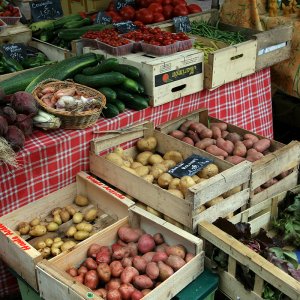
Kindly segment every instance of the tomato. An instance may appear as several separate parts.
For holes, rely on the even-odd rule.
[[[187,5],[187,4],[185,0],[172,0],[172,4],[173,6],[182,5]]]
[[[151,1],[147,0],[140,0],[139,6],[143,8],[147,8],[151,3]]]
[[[122,16],[124,20],[133,20],[133,19],[135,15],[135,9],[131,6],[128,5],[128,6],[123,7],[120,11],[120,15]]]
[[[191,4],[187,6],[188,10],[190,14],[193,13],[203,12],[202,11],[202,10],[200,6],[196,4]]]
[[[162,5],[171,5],[172,4],[172,0],[162,0]]]
[[[189,12],[187,6],[183,5],[178,5],[174,7],[173,12],[173,16],[185,16],[189,14]]]
[[[107,11],[115,11],[115,9],[114,2],[112,1],[110,1],[108,6]]]
[[[163,12],[163,8],[161,4],[157,3],[151,3],[148,8],[150,10],[154,13],[161,13]]]
[[[152,14],[151,10],[144,8],[140,9],[140,10],[136,12],[136,19],[141,22],[145,24],[149,24],[152,23],[153,19],[153,12]]]
[[[167,5],[163,6],[163,14],[166,20],[171,18],[173,14],[173,6],[171,5]]]
[[[165,20],[164,15],[161,13],[154,13],[153,16],[153,21],[154,23],[161,22]]]

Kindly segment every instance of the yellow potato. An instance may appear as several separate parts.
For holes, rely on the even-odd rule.
[[[123,166],[130,168],[131,167],[131,163],[128,161],[124,161]]]
[[[119,166],[123,166],[124,162],[122,158],[122,156],[121,158],[118,154],[114,153],[108,153],[105,157],[106,159],[115,164]]]
[[[166,166],[168,170],[176,166],[176,162],[172,160],[171,160],[167,159],[169,160],[165,160],[161,163]]]
[[[151,174],[149,174],[142,177],[142,178],[148,182],[151,183],[153,183],[154,179],[154,176]]]
[[[63,240],[59,237],[57,237],[53,239],[53,242],[59,242]]]
[[[132,169],[128,167],[124,166],[122,166],[122,169],[124,169],[129,172],[137,176],[138,176],[137,171],[136,173],[135,169]]]
[[[97,216],[98,210],[95,208],[93,208],[89,210],[84,214],[84,220],[88,222],[91,222],[95,220]]]
[[[40,219],[39,218],[35,218],[30,222],[30,226],[34,227],[35,226],[40,224]]]
[[[164,173],[160,175],[157,180],[158,181],[158,185],[163,188],[168,188],[169,185],[173,178],[170,174],[166,173]]]
[[[47,246],[45,242],[46,241],[39,241],[36,245],[36,249],[42,249],[47,247]]]
[[[62,208],[58,207],[54,208],[51,212],[51,213],[53,216],[58,213],[59,214],[61,212]]]
[[[122,147],[119,146],[115,148],[113,152],[114,153],[120,156],[121,157],[123,157],[124,151]]]
[[[45,243],[47,247],[51,247],[53,243],[53,239],[49,238],[48,237],[45,241]]]
[[[77,232],[78,231],[85,231],[90,232],[94,229],[93,228],[92,224],[87,223],[83,222],[76,225]],[[75,233],[74,234],[75,236]]]
[[[153,154],[153,153],[149,151],[146,151],[142,152],[137,155],[135,160],[140,163],[145,166],[148,165],[148,161],[149,159]]]
[[[163,155],[164,160],[172,160],[176,162],[176,164],[177,164],[183,161],[183,157],[181,153],[177,151],[169,151],[167,152],[166,152],[164,156]]]
[[[142,177],[148,175],[149,173],[149,167],[145,166],[142,166],[138,167],[134,169],[138,175],[138,176]]]
[[[77,212],[76,208],[72,205],[67,205],[65,208],[68,212],[70,215],[71,216],[72,216]]]
[[[179,189],[179,187],[180,179],[178,178],[173,178],[170,183],[169,185],[169,189]]]
[[[183,176],[180,180],[179,187],[180,191],[185,195],[187,194],[188,188],[196,184],[194,180],[193,181],[192,177],[188,176]]]
[[[154,151],[157,145],[157,141],[155,137],[150,137],[146,138],[142,138],[137,141],[137,147],[140,152],[145,151]]]
[[[144,166],[139,162],[134,161],[131,165],[130,167],[133,169],[135,169],[139,167]]]
[[[63,224],[62,223],[62,221],[59,213],[56,213],[53,218],[53,222],[57,223],[59,225]]]
[[[197,182],[201,179],[196,175],[193,175],[192,178],[195,182],[195,183],[199,183]]]
[[[61,213],[60,211],[60,216],[63,223],[64,223],[70,220],[70,216],[69,212],[65,209],[62,209]]]
[[[73,223],[77,224],[81,222],[82,222],[84,215],[80,212],[78,212],[74,214],[72,219],[73,221]]]
[[[148,160],[148,163],[152,165],[162,163],[164,160],[161,155],[158,154],[154,154],[150,156]]]
[[[20,222],[22,223],[19,223],[17,227],[19,232],[20,232],[20,234],[24,235],[28,234],[30,230],[30,226],[29,223],[25,222]]]
[[[225,199],[221,196],[219,196],[205,203],[206,208],[207,207],[210,207],[219,203],[223,201]]]
[[[66,241],[66,243],[65,241],[61,247],[61,250],[62,252],[67,251],[71,249],[75,246],[76,246],[76,243],[73,241]]]
[[[41,236],[45,234],[46,234],[47,230],[45,226],[41,225],[37,225],[33,227],[32,227],[29,233],[29,235],[34,236]]]
[[[75,226],[70,226],[67,231],[66,234],[67,237],[71,237],[75,235],[74,234],[78,231],[77,230]]]
[[[162,163],[157,163],[159,164],[155,164],[150,168],[155,168],[153,167],[157,168],[160,168],[164,173],[168,171],[168,169],[166,165]]]
[[[184,199],[184,195],[183,194],[180,190],[176,189],[168,189],[168,192],[182,199]]]
[[[61,252],[62,251],[58,248],[55,248],[51,247],[51,252],[52,256],[56,256],[60,254]]]
[[[48,247],[43,248],[38,250],[41,254],[43,258],[48,258],[51,254],[51,249]]]
[[[162,213],[161,213],[158,211],[148,206],[147,205],[146,209],[148,212],[156,216],[161,217],[162,217]]]
[[[154,178],[155,179],[159,179],[157,178],[165,172],[158,166],[153,166],[150,171],[150,176],[151,174]]]
[[[201,205],[201,206],[197,208],[194,212],[195,214],[199,214],[206,210],[206,207],[203,205]]]
[[[89,201],[87,197],[81,195],[77,195],[75,199],[75,204],[79,206],[87,206],[89,203]]]
[[[214,164],[209,164],[206,166],[200,171],[196,174],[201,178],[203,178],[207,179],[212,177],[218,174],[219,172],[218,166]]]
[[[47,226],[47,231],[53,232],[54,231],[58,230],[59,226],[58,224],[54,222],[50,222]]]
[[[85,239],[89,237],[90,235],[90,233],[86,231],[77,231],[74,235],[74,239],[80,241]]]
[[[60,248],[63,244],[64,243],[61,239],[61,241],[54,242],[51,247],[52,248]]]
[[[241,191],[242,190],[242,186],[239,186],[235,187],[232,189],[222,194],[222,197],[225,198],[229,197]]]

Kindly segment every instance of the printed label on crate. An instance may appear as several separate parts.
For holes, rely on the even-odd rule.
[[[136,3],[135,4],[135,0],[114,0],[114,3],[115,9],[119,11],[120,10],[124,7],[127,6],[131,6],[135,7]]]
[[[38,21],[55,19],[63,16],[63,12],[60,0],[43,0],[39,1],[31,1],[29,2],[31,13],[31,17],[33,22],[38,22]]]
[[[184,176],[192,176],[194,175],[201,170],[207,165],[213,162],[213,160],[194,154],[193,154],[186,159],[182,162],[178,164],[174,167],[169,170],[168,173],[174,177],[176,177],[180,178]]]
[[[107,15],[105,11],[99,11],[96,16],[95,21],[94,19],[94,24],[105,24],[103,25],[111,24],[112,22],[112,18],[108,15]]]
[[[121,22],[115,23],[113,24],[115,28],[116,28],[118,32],[122,34],[138,29],[138,28],[135,24],[134,25],[132,21],[123,21],[125,22]]]
[[[198,63],[193,65],[174,70],[161,74],[155,76],[155,87],[170,83],[179,80],[196,75],[202,73],[202,63]]]
[[[258,56],[269,53],[270,52],[280,49],[287,46],[287,42],[282,42],[284,43],[279,43],[279,44],[267,47],[262,49],[258,51]]]
[[[191,26],[189,18],[186,16],[178,16],[173,18],[173,22],[176,34],[178,32],[190,32],[191,30]]]
[[[26,47],[24,44],[20,43],[13,43],[15,44],[10,44],[2,45],[1,47],[1,51],[11,58],[16,60],[19,61],[23,60],[23,59],[27,58],[27,54]]]

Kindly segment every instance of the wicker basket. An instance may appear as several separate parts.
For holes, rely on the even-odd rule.
[[[83,129],[91,126],[95,124],[100,116],[102,110],[106,103],[106,99],[104,95],[98,91],[89,87],[75,83],[71,81],[54,81],[50,79],[45,81],[40,84],[34,89],[32,93],[34,97],[42,109],[57,117],[61,118],[61,128],[68,129]],[[54,108],[50,107],[43,102],[38,96],[45,87],[51,87],[56,87],[56,90],[60,89],[73,87],[75,86],[77,90],[81,92],[87,97],[92,97],[99,100],[99,108],[87,111],[77,112],[62,111]]]

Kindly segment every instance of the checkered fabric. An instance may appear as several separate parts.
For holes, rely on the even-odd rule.
[[[80,170],[88,171],[89,161],[89,143],[93,137],[93,129],[102,130],[109,130],[121,128],[142,120],[151,120],[157,125],[161,124],[177,117],[185,115],[202,107],[209,108],[209,115],[270,138],[273,137],[270,74],[269,68],[223,86],[212,91],[204,91],[184,97],[158,107],[137,111],[128,110],[113,119],[100,119],[94,127],[83,130],[58,130],[51,132],[36,131],[26,142],[24,149],[18,154],[18,160],[21,166],[18,170],[0,164],[0,216],[8,213],[18,208],[36,200],[75,181],[75,176]],[[16,282],[0,260],[0,297],[14,293],[18,288]]]

